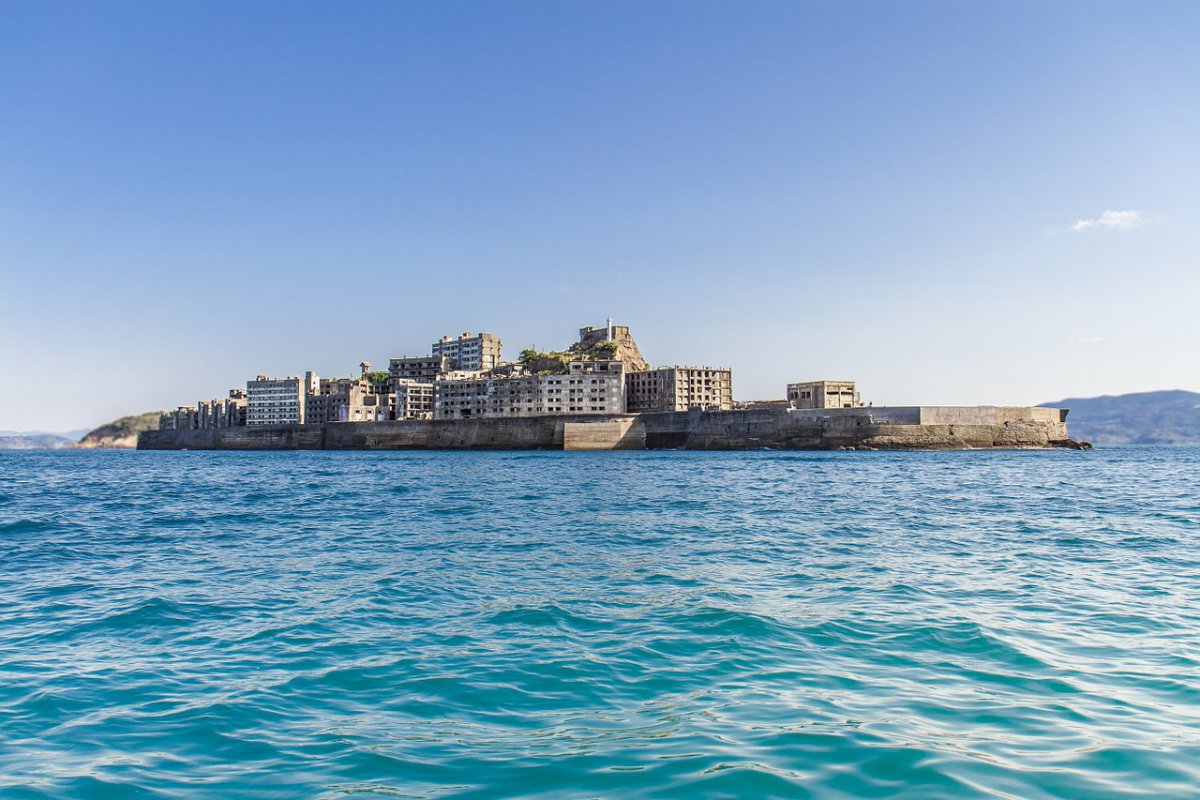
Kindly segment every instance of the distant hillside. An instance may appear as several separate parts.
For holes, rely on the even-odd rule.
[[[45,433],[18,434],[0,435],[0,450],[23,449],[58,449],[71,448],[75,446],[75,440],[62,435]]]
[[[1181,390],[1171,390],[1089,398],[1071,398],[1042,405],[1070,409],[1067,423],[1071,438],[1101,445],[1128,444],[1200,444],[1200,394]]]
[[[93,430],[86,434],[76,446],[82,448],[131,448],[136,447],[138,434],[145,430],[157,429],[162,412],[156,411],[132,416],[123,417]]]

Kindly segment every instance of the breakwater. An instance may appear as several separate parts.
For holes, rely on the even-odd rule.
[[[139,450],[409,450],[432,449],[590,450],[645,449],[717,450],[950,449],[1041,447],[1078,447],[1067,435],[1066,410],[1031,407],[978,406],[974,407],[916,406],[906,407],[801,410],[773,407],[721,412],[696,411],[626,415],[553,416],[451,420],[272,425],[198,430],[164,430],[143,432],[138,439]]]

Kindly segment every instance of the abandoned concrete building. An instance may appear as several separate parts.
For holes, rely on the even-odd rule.
[[[433,356],[443,356],[450,359],[452,370],[467,372],[491,370],[501,363],[501,340],[490,333],[484,332],[477,335],[465,331],[457,340],[449,336],[444,336],[430,347]]]
[[[453,370],[453,362],[449,357],[440,355],[432,356],[424,356],[393,358],[389,360],[389,380],[394,384],[399,381],[415,381],[423,383],[430,383],[447,374]]]
[[[359,378],[320,379],[317,393],[306,395],[305,420],[309,424],[352,421],[380,421],[392,418],[393,395],[387,391],[387,385],[375,383],[364,376]]]
[[[459,380],[439,380],[434,385],[434,419],[458,419],[504,417],[520,417],[565,414],[620,414],[625,412],[624,363],[619,361],[570,361],[565,374],[525,375],[510,377],[482,377]]]
[[[786,396],[791,408],[798,409],[855,408],[861,406],[860,398],[854,381],[835,381],[823,380],[788,384]]]
[[[629,413],[641,413],[675,411],[685,411],[693,409],[720,411],[733,410],[731,370],[723,368],[673,366],[631,373],[627,377],[627,409]]]
[[[428,383],[409,380],[398,380],[392,386],[394,414],[393,418],[398,420],[413,419],[432,419],[434,406],[434,383]]]

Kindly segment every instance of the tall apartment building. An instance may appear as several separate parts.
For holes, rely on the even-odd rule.
[[[565,374],[533,375],[499,378],[473,378],[461,380],[439,380],[434,385],[434,404],[433,415],[435,419],[459,419],[556,415],[622,414],[625,410],[625,396],[624,363],[619,361],[571,361]]]
[[[810,381],[810,382],[788,383],[787,388],[787,398],[790,408],[801,409],[851,408],[861,406],[860,397],[854,381]]]
[[[394,409],[394,420],[416,419],[428,420],[433,418],[434,400],[434,382],[427,383],[409,380],[398,380],[393,387]]]
[[[673,366],[629,373],[626,378],[627,408],[630,413],[683,411],[694,409],[717,411],[733,410],[731,370],[723,368]]]
[[[433,356],[446,356],[451,360],[453,369],[461,371],[470,371],[491,370],[501,362],[501,340],[490,333],[485,332],[475,335],[470,332],[466,332],[456,339],[449,336],[444,336],[432,345],[431,352]]]
[[[305,423],[306,394],[315,393],[319,390],[317,375],[309,371],[304,378],[292,377],[280,379],[259,375],[256,379],[247,382],[247,425],[261,425],[295,423]]]
[[[400,381],[413,381],[432,384],[436,380],[452,371],[453,367],[452,360],[447,356],[439,355],[393,358],[389,360],[389,383],[394,391]]]

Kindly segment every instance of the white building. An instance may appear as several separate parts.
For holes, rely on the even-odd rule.
[[[318,387],[317,376],[310,372],[304,378],[294,377],[278,379],[260,375],[255,379],[247,382],[247,425],[261,425],[299,423],[305,423],[306,394],[316,392]]]

